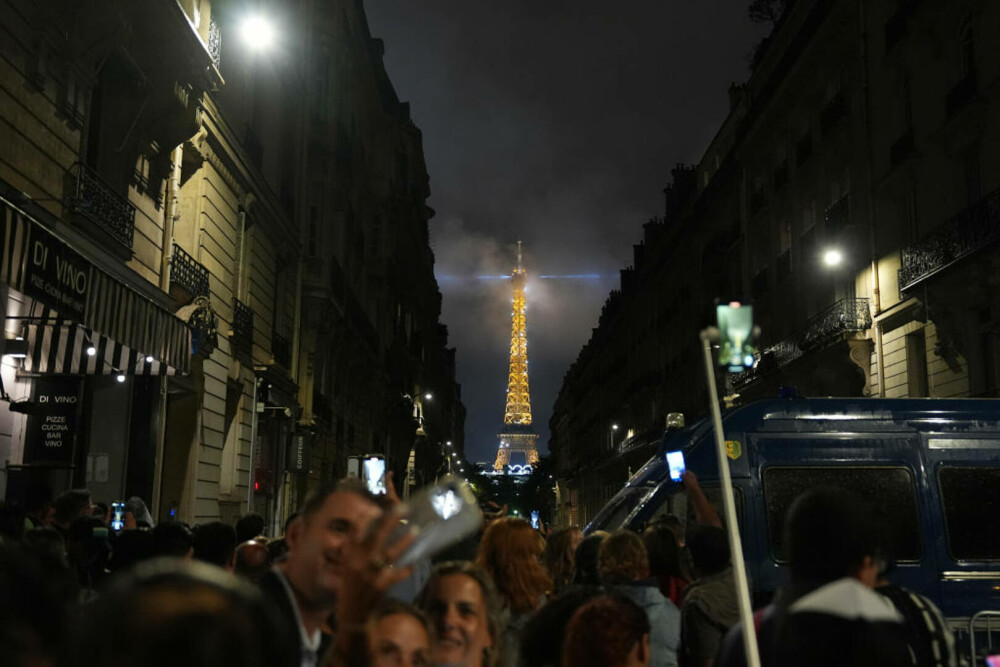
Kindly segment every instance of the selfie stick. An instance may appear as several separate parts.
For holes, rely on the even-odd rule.
[[[740,536],[738,529],[730,472],[719,405],[711,344],[719,339],[719,329],[710,326],[701,332],[700,337],[702,341],[711,412],[714,425],[717,459],[719,468],[726,528],[735,576],[743,633],[743,638],[747,667],[760,667],[756,633]]]

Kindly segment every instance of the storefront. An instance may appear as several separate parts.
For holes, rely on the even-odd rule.
[[[56,493],[71,487],[90,487],[95,501],[109,502],[138,494],[152,504],[164,426],[165,376],[187,374],[190,364],[191,330],[181,319],[102,269],[13,204],[0,198],[0,301],[5,317],[0,393],[0,459],[6,462],[0,481],[4,497],[15,500],[30,483],[44,483]]]

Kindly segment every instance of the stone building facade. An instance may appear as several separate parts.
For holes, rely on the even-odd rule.
[[[551,447],[557,462],[562,522],[586,523],[653,450],[668,412],[686,412],[688,419],[707,413],[697,331],[712,322],[715,298],[751,299],[761,332],[759,361],[752,371],[719,380],[731,403],[775,395],[780,387],[793,387],[803,396],[997,396],[998,273],[1000,138],[997,91],[1000,84],[1000,48],[988,38],[1000,25],[1000,9],[989,2],[966,0],[953,3],[803,0],[790,4],[768,39],[756,51],[750,80],[729,90],[731,110],[697,166],[678,165],[666,190],[666,217],[648,222],[618,291],[610,295],[594,334],[566,376],[553,414]],[[637,434],[616,446],[608,431],[612,422]]]
[[[140,4],[110,1],[33,3],[14,0],[0,5],[0,90],[0,201],[5,259],[0,277],[5,318],[0,415],[0,490],[13,502],[32,484],[47,484],[55,490],[87,485],[102,502],[140,494],[158,517],[197,522],[261,511],[275,531],[308,491],[345,473],[349,453],[387,453],[393,466],[403,471],[420,427],[411,396],[433,391],[441,407],[419,438],[460,442],[464,416],[454,378],[454,350],[447,348],[427,235],[427,180],[418,132],[393,94],[358,0],[284,2],[273,17],[285,32],[272,52],[256,51],[238,37],[245,6],[204,0],[153,0]],[[420,341],[399,358],[392,355],[397,311]],[[388,268],[410,269],[418,272],[392,283]],[[327,156],[330,171],[315,168]]]

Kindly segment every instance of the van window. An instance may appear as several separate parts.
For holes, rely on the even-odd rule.
[[[852,493],[872,508],[874,515],[880,519],[882,530],[890,531],[896,559],[900,561],[916,561],[920,559],[921,549],[914,478],[910,470],[904,467],[874,467],[829,466],[825,467],[769,467],[763,473],[764,493],[773,556],[780,561],[787,560],[782,543],[784,521],[788,510],[795,499],[808,490],[819,487],[841,488]]]
[[[957,560],[1000,560],[1000,523],[997,519],[1000,515],[1000,467],[968,467],[942,466],[937,473],[940,486],[950,553]]]
[[[685,491],[678,485],[645,524],[651,525],[667,514],[672,514],[678,518],[685,529],[696,522],[693,503],[688,502]],[[701,487],[711,505],[715,508],[721,520],[725,523],[725,518],[720,484],[706,484]],[[741,535],[743,532],[743,509],[744,501],[742,489],[734,485],[733,489],[737,521]]]

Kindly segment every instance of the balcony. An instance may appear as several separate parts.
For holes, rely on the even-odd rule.
[[[271,344],[271,355],[273,362],[287,369],[290,369],[292,356],[291,349],[291,344],[289,340],[277,333],[273,333]]]
[[[851,224],[850,198],[849,194],[843,196],[828,207],[824,213],[824,220],[828,232],[835,235],[840,233]]]
[[[844,334],[864,331],[872,327],[872,319],[867,298],[847,298],[839,301],[820,313],[808,319],[800,332],[761,351],[758,362],[754,368],[733,376],[734,389],[743,390],[765,375],[786,366],[808,352],[821,349]]]
[[[890,165],[892,169],[898,166],[911,156],[914,150],[914,134],[912,126],[904,132],[890,147]]]
[[[872,319],[867,298],[844,298],[825,310],[809,319],[797,339],[799,347],[805,352],[822,346],[832,338],[844,333],[863,331],[871,327]]]
[[[997,189],[944,223],[925,237],[901,251],[901,267],[898,273],[899,290],[905,291],[990,244],[1000,240],[1000,189]]]
[[[248,354],[252,351],[254,320],[254,314],[251,308],[235,298],[233,300],[233,314],[230,335],[231,343],[237,351],[243,352]]]
[[[222,38],[220,28],[214,19],[210,20],[207,45],[208,51],[217,70],[221,70],[221,56]]]
[[[841,90],[827,102],[820,114],[820,121],[821,131],[824,136],[828,135],[831,131],[837,127],[841,120],[847,116],[848,108],[846,94]]]
[[[118,193],[92,170],[82,163],[75,163],[69,172],[75,180],[75,188],[71,206],[73,212],[87,219],[124,246],[130,250],[133,245],[135,220],[135,208],[126,198]]]
[[[184,289],[192,297],[209,296],[210,287],[209,280],[209,271],[178,245],[174,242],[171,263],[170,277],[171,287],[175,285]]]
[[[946,98],[946,112],[949,119],[955,116],[973,100],[978,95],[978,86],[977,79],[974,73],[970,72],[951,89]]]

